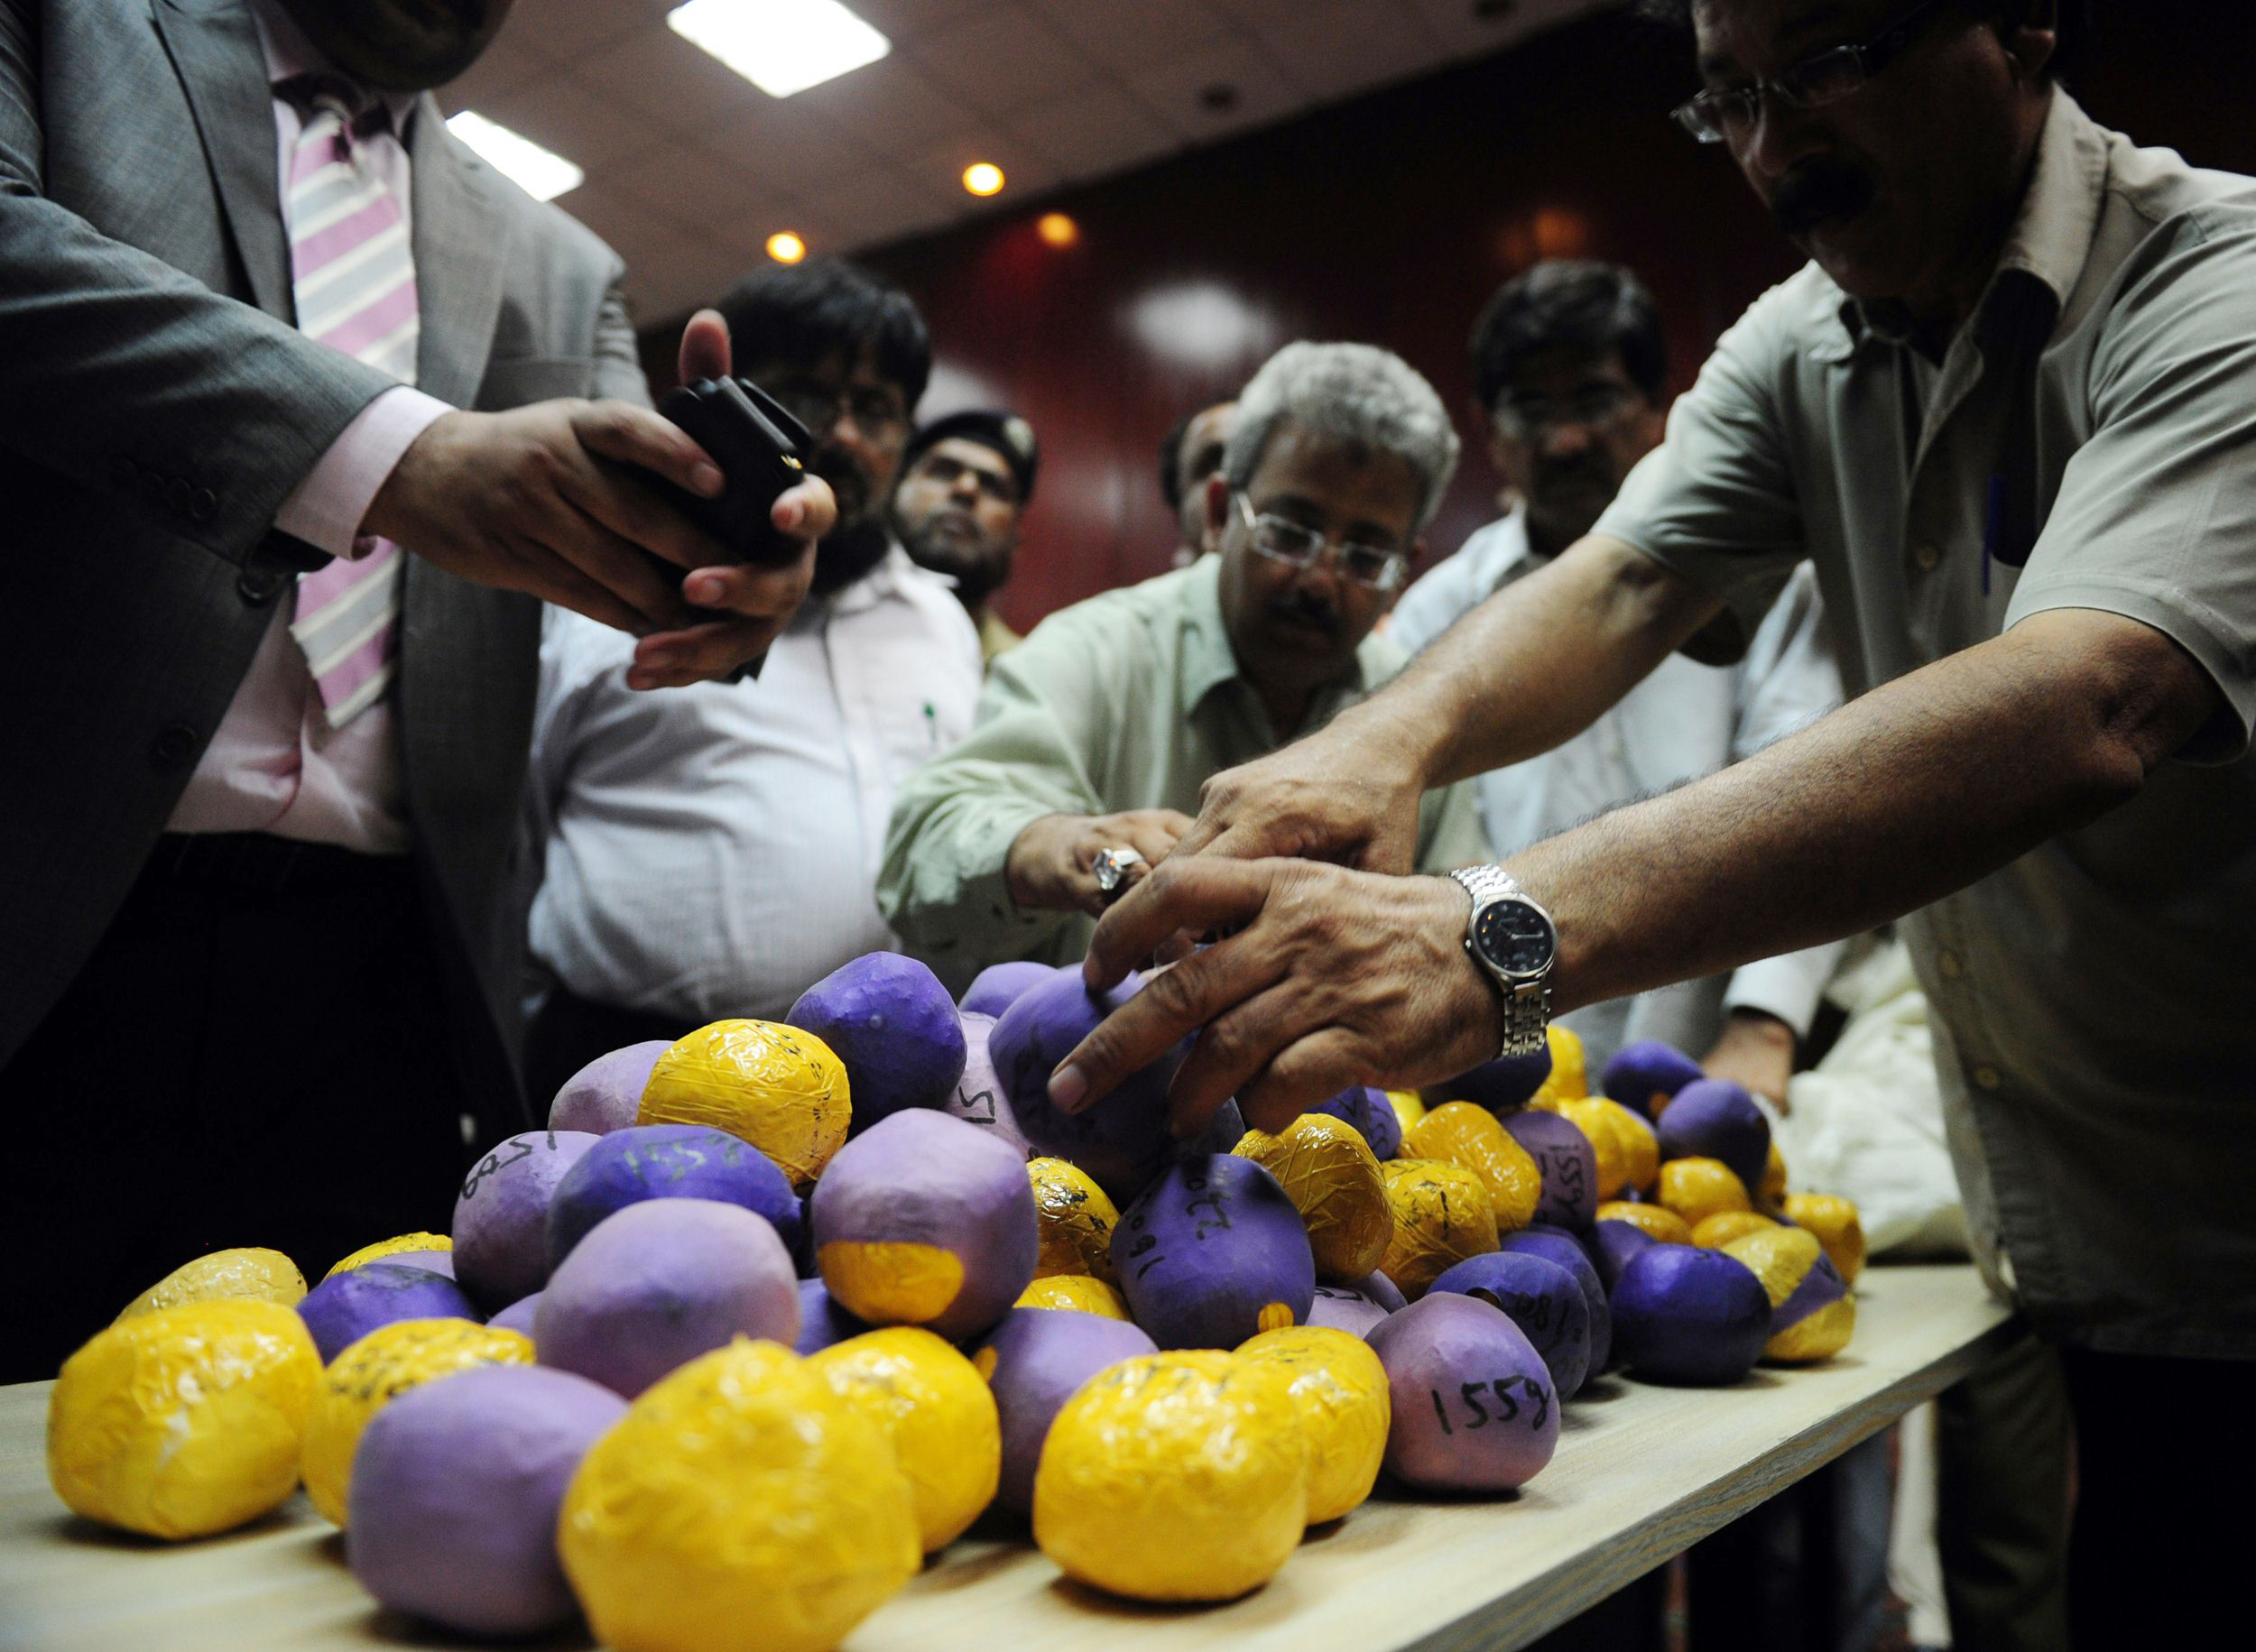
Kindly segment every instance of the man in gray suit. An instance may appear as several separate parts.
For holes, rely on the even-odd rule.
[[[452,140],[427,91],[466,68],[501,25],[510,0],[0,0],[0,487],[9,503],[8,598],[0,606],[0,1092],[21,1176],[6,1202],[11,1375],[38,1374],[160,1273],[216,1245],[273,1244],[317,1275],[347,1249],[406,1227],[446,1225],[470,1118],[487,1138],[529,1122],[514,1074],[513,1004],[522,937],[513,827],[530,731],[542,598],[638,634],[630,683],[652,688],[727,675],[762,652],[805,593],[812,554],[780,572],[739,566],[634,479],[637,466],[706,494],[722,484],[707,456],[649,408],[610,249],[556,209],[534,203]],[[777,526],[810,545],[834,513],[818,481],[778,501]],[[726,370],[726,328],[707,314],[684,337],[687,372]]]

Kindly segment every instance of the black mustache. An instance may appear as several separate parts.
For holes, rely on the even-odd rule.
[[[1331,636],[1337,637],[1343,625],[1339,612],[1331,604],[1309,594],[1294,592],[1272,600],[1268,605],[1268,613],[1275,618],[1299,622],[1319,627]]]
[[[1774,226],[1789,236],[1801,234],[1828,220],[1851,217],[1870,204],[1876,191],[1870,175],[1856,168],[1841,162],[1814,160],[1781,179],[1768,206]]]

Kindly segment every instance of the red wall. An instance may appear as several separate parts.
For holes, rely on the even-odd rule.
[[[1465,343],[1473,316],[1496,285],[1541,254],[1583,254],[1630,263],[1650,281],[1670,324],[1673,377],[1687,383],[1715,337],[1751,299],[1798,263],[1719,152],[1699,149],[1664,114],[1688,89],[1689,60],[1641,24],[1606,15],[1477,62],[1103,183],[1026,203],[1020,212],[883,248],[864,258],[915,295],[933,328],[940,365],[928,414],[976,399],[1015,407],[1035,424],[1044,465],[1017,572],[998,605],[1021,628],[1059,605],[1163,569],[1176,536],[1156,485],[1156,440],[1179,413],[1231,393],[1275,347],[1295,337],[1361,338],[1392,346],[1433,380],[1456,417],[1468,450],[1429,540],[1440,556],[1493,514],[1496,483],[1472,414]],[[2150,143],[2172,143],[2201,163],[2256,172],[2256,122],[2244,76],[2256,53],[2256,6],[2135,5],[2115,0],[2077,88],[2094,115]],[[1034,218],[1050,208],[1072,214],[1080,242],[1060,252],[1036,238]]]

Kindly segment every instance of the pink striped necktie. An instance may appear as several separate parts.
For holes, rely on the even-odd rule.
[[[326,79],[289,88],[310,93],[285,193],[298,325],[303,333],[411,384],[414,380],[420,316],[413,262],[401,201],[355,138],[368,106],[364,95],[340,82]],[[340,727],[385,693],[394,673],[403,566],[398,545],[381,538],[356,559],[338,558],[299,579],[291,633],[303,651],[332,728]]]

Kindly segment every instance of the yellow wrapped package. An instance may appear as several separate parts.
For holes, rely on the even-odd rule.
[[[180,1266],[134,1300],[116,1316],[119,1320],[198,1302],[236,1299],[256,1299],[292,1307],[307,1295],[306,1280],[295,1263],[282,1252],[263,1248],[236,1248],[208,1253]]]
[[[1057,1414],[1043,1445],[1035,1481],[1032,1531],[1041,1551],[1075,1580],[1130,1598],[1168,1601],[1225,1601],[1261,1586],[1290,1557],[1306,1526],[1309,1507],[1308,1452],[1289,1379],[1274,1365],[1215,1351],[1180,1351],[1127,1359],[1103,1370],[1081,1386]]]
[[[1595,1214],[1596,1221],[1619,1220],[1638,1227],[1659,1241],[1688,1244],[1693,1243],[1693,1230],[1682,1218],[1668,1208],[1653,1204],[1615,1201],[1600,1204]]]
[[[1518,1232],[1531,1222],[1542,1192],[1541,1171],[1533,1156],[1507,1132],[1493,1112],[1472,1102],[1453,1102],[1430,1110],[1404,1140],[1402,1157],[1441,1160],[1459,1166],[1478,1177],[1489,1192],[1496,1227],[1500,1233]]]
[[[820,1373],[778,1343],[739,1340],[680,1367],[645,1391],[582,1462],[565,1495],[559,1524],[559,1555],[598,1640],[615,1652],[710,1652],[735,1647],[770,1652],[822,1652],[904,1586],[919,1569],[921,1551],[911,1487],[883,1430],[835,1393]]]
[[[50,1398],[46,1451],[51,1485],[72,1512],[107,1525],[162,1538],[188,1538],[227,1530],[279,1506],[296,1488],[303,1435],[321,1364],[310,1335],[294,1308],[254,1298],[193,1303],[135,1315],[97,1334],[66,1361]]]
[[[1774,1216],[1782,1215],[1787,1196],[1787,1167],[1777,1142],[1774,1139],[1768,1147],[1765,1167],[1760,1186],[1753,1192],[1753,1204],[1763,1214]]]
[[[1382,1092],[1395,1115],[1401,1131],[1405,1133],[1425,1116],[1427,1109],[1422,1094],[1415,1090],[1387,1090]]]
[[[1613,1201],[1630,1184],[1629,1148],[1613,1121],[1603,1111],[1608,1103],[1584,1099],[1562,1102],[1556,1110],[1576,1126],[1592,1145],[1596,1173],[1595,1195],[1600,1202]]]
[[[1786,1219],[1816,1235],[1846,1285],[1854,1286],[1865,1260],[1866,1242],[1856,1205],[1844,1196],[1817,1194],[1798,1194],[1787,1196],[1783,1204]]]
[[[1565,1103],[1583,1099],[1588,1095],[1586,1053],[1580,1037],[1566,1026],[1554,1023],[1546,1028],[1546,1037],[1552,1060],[1551,1072],[1525,1104],[1549,1111],[1561,1111]]]
[[[530,1365],[535,1362],[533,1341],[520,1333],[456,1317],[395,1321],[378,1327],[342,1350],[321,1374],[307,1424],[301,1469],[309,1498],[319,1513],[341,1527],[346,1526],[352,1463],[362,1434],[371,1418],[397,1395],[438,1378],[485,1365]]]
[[[1133,1318],[1123,1296],[1113,1285],[1093,1276],[1057,1274],[1034,1278],[1013,1303],[1012,1306],[1079,1311],[1125,1321]]]
[[[355,1251],[333,1265],[324,1276],[325,1279],[374,1262],[386,1260],[395,1256],[431,1252],[451,1253],[454,1242],[449,1235],[423,1232],[415,1232],[380,1241]]]
[[[1692,1242],[1698,1247],[1707,1249],[1724,1249],[1732,1241],[1747,1234],[1780,1225],[1771,1218],[1754,1212],[1724,1210],[1703,1217],[1692,1229]]]
[[[1039,1245],[1035,1278],[1057,1275],[1086,1275],[1112,1285],[1117,1283],[1110,1256],[1111,1241],[1120,1215],[1113,1200],[1078,1167],[1061,1158],[1039,1157],[1028,1161],[1027,1171],[1035,1199]]]
[[[933,1333],[918,1327],[889,1327],[848,1339],[809,1356],[808,1361],[842,1398],[884,1431],[908,1479],[924,1553],[934,1553],[957,1537],[992,1502],[999,1484],[1002,1446],[998,1407],[987,1383],[962,1352]]]
[[[1470,1169],[1439,1159],[1410,1158],[1388,1161],[1381,1167],[1394,1219],[1393,1232],[1379,1269],[1409,1297],[1419,1297],[1439,1275],[1462,1260],[1497,1250],[1499,1240],[1494,1208],[1486,1184]]]
[[[1393,1219],[1379,1163],[1360,1131],[1346,1121],[1327,1114],[1301,1114],[1279,1135],[1249,1130],[1232,1150],[1268,1169],[1301,1215],[1319,1278],[1353,1283],[1377,1269],[1392,1236]]]
[[[1721,1212],[1744,1212],[1752,1209],[1748,1193],[1737,1175],[1719,1160],[1705,1157],[1689,1157],[1668,1161],[1660,1167],[1656,1202],[1674,1213],[1695,1230],[1701,1220]]]
[[[1772,1333],[1763,1350],[1763,1358],[1784,1363],[1808,1363],[1831,1357],[1848,1345],[1855,1323],[1855,1303],[1815,1235],[1804,1229],[1771,1224],[1725,1243],[1721,1250],[1752,1269],[1761,1282],[1773,1307]]]
[[[1310,1456],[1308,1523],[1312,1525],[1343,1517],[1368,1498],[1382,1463],[1391,1423],[1390,1380],[1375,1352],[1359,1336],[1328,1326],[1300,1326],[1263,1332],[1241,1345],[1236,1352],[1247,1359],[1273,1364],[1288,1375]]]
[[[780,1023],[751,1020],[717,1021],[684,1036],[660,1056],[643,1093],[636,1124],[682,1123],[719,1128],[750,1143],[772,1158],[800,1190],[811,1185],[846,1139],[851,1118],[849,1081],[842,1065],[829,1047],[811,1034]]]

